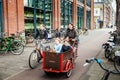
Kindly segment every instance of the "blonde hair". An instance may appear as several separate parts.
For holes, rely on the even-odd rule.
[[[56,40],[60,41],[58,42],[61,43],[61,40],[59,38],[55,38],[54,41]]]
[[[41,26],[45,27],[45,25],[44,24],[40,24],[40,28]]]

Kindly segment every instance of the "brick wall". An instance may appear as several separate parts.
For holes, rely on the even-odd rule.
[[[24,30],[24,0],[3,0],[3,9],[4,23],[4,32],[7,32],[9,36],[11,33],[17,33],[15,32]]]

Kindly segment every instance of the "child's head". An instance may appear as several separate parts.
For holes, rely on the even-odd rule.
[[[66,40],[64,42],[65,47],[66,46],[70,46],[69,42]]]
[[[40,27],[41,30],[44,30],[45,29],[45,25],[43,24],[41,24]]]
[[[61,42],[59,38],[55,38],[55,44],[59,44]]]

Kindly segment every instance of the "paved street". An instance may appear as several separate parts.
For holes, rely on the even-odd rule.
[[[16,55],[8,54],[4,56],[0,56],[0,80],[4,80],[2,79],[9,80],[34,80],[32,79],[37,80],[83,80],[81,79],[86,80],[88,79],[84,79],[85,73],[87,72],[88,68],[83,67],[83,63],[84,64],[86,59],[92,57],[94,57],[98,55],[98,53],[101,53],[102,49],[101,45],[107,40],[109,36],[108,31],[109,33],[110,29],[97,29],[99,30],[94,30],[89,32],[89,35],[85,36],[86,35],[82,36],[84,35],[81,36],[81,41],[79,47],[78,55],[73,72],[70,78],[66,79],[67,78],[63,75],[65,74],[52,74],[49,76],[45,75],[44,71],[42,71],[41,66],[41,65],[36,69],[33,70],[29,69],[28,64],[28,59],[30,52],[35,48],[31,47],[27,47],[22,55]],[[90,76],[89,72],[85,75],[89,75]],[[93,80],[97,80],[95,79],[90,79]],[[89,77],[85,77],[87,78],[89,79]],[[81,78],[82,77],[84,78]]]

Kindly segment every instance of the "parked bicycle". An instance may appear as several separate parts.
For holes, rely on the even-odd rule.
[[[15,38],[13,39],[20,40],[23,45],[25,46],[26,44],[25,34],[24,31],[19,31],[21,32],[17,32],[16,36],[15,34],[11,34],[12,38],[13,37]]]
[[[33,29],[27,29],[29,30],[25,30],[26,43],[26,44],[29,43],[33,43],[34,40],[34,36],[35,34]]]
[[[105,56],[105,58],[109,59],[110,60],[114,60],[114,54],[116,46],[115,47],[114,43],[108,43],[108,42],[102,45],[102,46],[104,49],[105,54],[104,52]]]
[[[0,53],[7,53],[9,50],[12,54],[17,55],[23,54],[21,53],[24,51],[24,47],[21,43],[20,41],[16,40],[12,37],[1,37],[0,40]],[[4,33],[0,33],[1,34],[6,34]]]
[[[120,72],[120,49],[115,52],[114,65],[115,69],[119,72]]]
[[[94,62],[92,61],[96,61],[99,65],[101,68],[101,70],[102,68],[105,72],[102,78],[100,79],[103,80],[108,80],[108,79],[111,73],[112,74],[120,74],[120,72],[114,71],[110,71],[112,70],[107,69],[104,67],[103,66],[101,63],[102,63],[102,60],[101,59],[91,58],[89,59],[87,59],[85,64],[84,65],[84,66],[89,65],[87,64]]]

